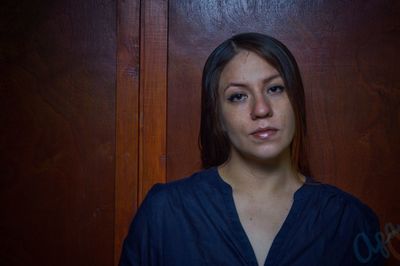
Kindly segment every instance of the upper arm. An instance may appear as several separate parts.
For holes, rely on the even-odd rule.
[[[361,208],[360,214],[356,222],[357,229],[354,235],[352,251],[357,262],[361,265],[366,265],[375,266],[384,265],[385,260],[387,255],[388,255],[387,250],[384,244],[384,235],[381,233],[379,220],[376,214],[368,206],[364,205]]]
[[[161,187],[161,185],[155,185],[148,193],[145,199],[139,208],[130,226],[128,234],[123,244],[119,265],[121,266],[142,265],[156,265],[159,258],[159,250],[161,248],[156,245],[160,243],[156,238],[160,236],[158,232],[158,223],[154,218],[157,211],[155,201],[157,201],[159,197],[155,196]]]

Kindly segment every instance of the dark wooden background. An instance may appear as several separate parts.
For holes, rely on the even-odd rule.
[[[199,124],[201,71],[206,58],[215,46],[233,34],[248,31],[263,32],[282,40],[292,51],[297,59],[304,79],[308,114],[312,171],[317,179],[336,185],[360,198],[375,210],[382,223],[399,223],[400,219],[400,137],[400,69],[397,65],[400,61],[400,5],[398,1],[289,1],[149,0],[109,1],[97,0],[15,1],[7,0],[1,6],[0,83],[1,106],[0,119],[1,126],[0,265],[112,265],[118,261],[121,244],[132,216],[148,190],[154,183],[175,180],[200,169],[197,139]],[[392,257],[388,265],[399,265],[400,261]]]
[[[1,116],[1,181],[0,204],[1,208],[0,229],[0,264],[8,266],[15,265],[113,265],[115,148],[116,24],[116,6],[114,2],[97,1],[14,1],[8,0],[1,3]]]

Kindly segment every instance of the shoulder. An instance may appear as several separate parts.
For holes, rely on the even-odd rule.
[[[317,229],[320,233],[330,239],[330,246],[333,247],[337,254],[345,254],[342,260],[353,260],[350,264],[341,263],[340,265],[360,265],[361,262],[366,263],[371,263],[367,265],[380,265],[384,259],[379,251],[382,244],[377,236],[380,236],[380,226],[379,219],[375,212],[364,202],[350,193],[332,185],[314,182],[311,186],[311,195],[307,206],[309,209],[307,213],[312,215],[310,220],[313,221],[313,225],[318,224]]]
[[[307,207],[312,210],[309,211],[314,217],[320,221],[324,231],[329,230],[338,236],[346,236],[354,238],[358,234],[363,233],[368,234],[372,239],[376,233],[380,231],[379,219],[375,212],[365,203],[355,196],[333,185],[320,183],[314,183],[312,186],[312,195]]]
[[[205,170],[201,170],[181,179],[162,184],[162,183],[155,184],[148,192],[142,204],[143,208],[149,208],[161,210],[166,207],[172,206],[177,207],[185,201],[189,201],[196,197],[215,192],[215,169],[207,169]]]
[[[172,235],[177,235],[182,227],[185,212],[181,210],[187,210],[186,206],[191,200],[197,191],[205,191],[212,178],[210,178],[211,172],[206,170],[195,173],[192,175],[176,181],[165,184],[156,184],[150,189],[133,218],[128,235],[125,240],[121,260],[121,265],[160,265],[161,261],[164,241],[172,239]]]
[[[320,194],[319,196],[322,201],[329,206],[338,211],[351,213],[353,217],[358,217],[363,219],[367,218],[370,220],[376,220],[378,219],[374,211],[364,202],[357,197],[352,194],[337,187],[329,184],[320,184]]]

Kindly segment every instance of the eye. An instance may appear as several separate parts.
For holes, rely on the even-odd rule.
[[[279,94],[283,92],[285,88],[283,87],[285,86],[277,85],[275,86],[271,86],[273,87],[268,88],[267,93],[270,94]]]
[[[248,96],[242,93],[236,93],[234,94],[233,94],[228,97],[228,101],[233,102],[239,102],[244,101],[247,97]]]

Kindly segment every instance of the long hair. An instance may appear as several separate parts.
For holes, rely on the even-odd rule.
[[[283,79],[287,93],[295,115],[295,133],[291,145],[291,159],[293,167],[298,171],[306,175],[310,174],[305,146],[306,128],[306,116],[304,90],[300,73],[294,57],[285,45],[279,41],[269,36],[258,33],[243,33],[234,36],[220,44],[209,56],[203,69],[201,103],[201,121],[199,139],[199,143],[203,168],[207,168],[221,165],[229,159],[230,149],[231,144],[228,137],[222,128],[219,104],[218,86],[221,73],[229,61],[242,50],[254,52],[277,69]]]

